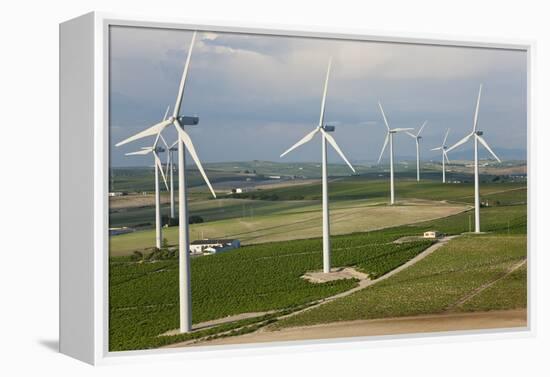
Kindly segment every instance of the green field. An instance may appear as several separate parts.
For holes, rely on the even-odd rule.
[[[498,281],[493,285],[469,300],[456,309],[462,311],[496,310],[522,308],[527,308],[527,264],[525,264],[518,269],[502,279]]]
[[[320,239],[273,243],[246,247],[230,252],[192,259],[191,268],[192,276],[193,319],[195,323],[246,312],[260,312],[299,306],[349,289],[358,284],[353,280],[343,280],[321,284],[312,284],[300,278],[305,272],[322,269],[322,247]],[[157,346],[157,335],[178,327],[178,263],[176,259],[145,263],[131,263],[128,258],[110,258],[110,350],[142,349]],[[380,232],[332,237],[333,263],[337,266],[354,266],[375,278],[406,262],[430,245],[431,241],[422,240],[398,245],[391,243],[395,235]]]
[[[279,328],[309,325],[338,321],[368,319],[439,313],[446,311],[465,296],[482,286],[502,276],[515,264],[526,258],[526,240],[524,235],[491,235],[489,236],[464,236],[449,243],[415,265],[384,281],[345,297],[278,322],[275,326]],[[475,297],[459,308],[472,311],[526,307],[525,275],[519,272]]]
[[[455,201],[473,204],[473,186],[471,182],[454,184],[450,183],[444,184],[438,181],[426,180],[420,182],[410,179],[401,179],[397,178],[395,184],[395,192],[397,200],[404,199],[421,199]],[[333,179],[329,184],[329,199],[334,200],[355,200],[359,199],[380,200],[388,200],[389,194],[389,180],[373,179],[366,177],[348,177],[344,179]],[[240,194],[235,194],[231,197],[241,198],[276,200],[319,200],[321,196],[321,184],[310,184],[297,186],[254,191]],[[490,196],[504,191],[525,188],[525,183],[505,182],[485,182],[480,185],[480,195],[482,199],[486,196]],[[525,190],[520,198],[515,193],[511,194],[514,199],[525,200]]]
[[[487,183],[482,186],[482,200],[488,200],[491,206],[481,208],[481,226],[486,235],[462,235],[411,267],[370,287],[283,320],[277,318],[313,304],[319,300],[356,287],[357,280],[342,280],[314,285],[301,278],[304,273],[322,268],[320,204],[315,197],[318,184],[273,190],[282,196],[277,200],[239,199],[205,200],[195,199],[192,204],[197,214],[202,213],[209,221],[191,226],[191,238],[231,236],[246,242],[274,241],[279,236],[312,237],[308,239],[258,243],[225,253],[191,258],[193,310],[193,324],[243,313],[258,313],[256,317],[226,323],[185,335],[158,336],[179,326],[177,258],[136,262],[128,256],[110,257],[109,302],[109,338],[111,351],[153,348],[198,337],[239,335],[267,325],[280,328],[352,319],[362,319],[456,311],[474,311],[526,307],[526,268],[522,267],[506,276],[506,271],[526,256],[527,207],[525,185],[513,183]],[[432,241],[422,240],[401,244],[392,243],[397,239],[435,229],[448,234],[458,234],[469,231],[473,225],[473,211],[468,211],[449,216],[442,214],[451,207],[462,210],[471,201],[472,185],[401,181],[397,187],[398,198],[408,198],[410,203],[390,207],[383,203],[387,194],[387,182],[372,181],[367,184],[359,176],[331,182],[332,266],[352,266],[375,279],[403,264],[427,248]],[[153,230],[111,237],[110,249],[127,255],[153,244]],[[459,306],[455,304],[482,286],[492,282],[489,286]],[[176,244],[176,228],[167,228],[165,234],[169,243]],[[307,199],[289,198],[298,192]],[[384,229],[364,231],[378,224]],[[443,199],[457,203],[432,202]],[[246,213],[246,205],[254,214]],[[430,199],[418,202],[411,199]],[[290,200],[279,200],[286,195]]]
[[[422,261],[385,281],[347,297],[305,313],[276,324],[280,326],[291,326],[345,319],[427,313],[437,312],[485,282],[496,277],[512,264],[525,256],[526,206],[501,206],[483,209],[482,215],[484,230],[495,232],[485,236],[465,236],[454,241]],[[355,281],[347,280],[321,284],[310,284],[299,277],[306,272],[321,269],[321,239],[310,239],[248,246],[231,252],[204,257],[192,258],[193,323],[245,312],[263,312],[273,310],[292,310],[317,300],[349,289],[356,285]],[[132,263],[128,257],[111,258],[110,271],[110,350],[121,350],[149,348],[184,340],[189,336],[157,336],[178,326],[178,306],[177,260],[165,260],[148,263]],[[445,218],[422,223],[370,232],[332,237],[333,253],[333,266],[354,266],[374,277],[380,276],[415,256],[429,245],[429,240],[398,245],[390,242],[404,235],[415,235],[424,230],[435,228],[453,234],[467,230],[469,212]],[[509,304],[492,304],[490,299],[463,310],[485,310],[489,308],[521,306],[524,299],[520,286]],[[492,288],[501,292],[509,286],[506,280],[502,280],[503,288],[496,284]],[[229,325],[222,325],[208,331],[221,331]],[[366,305],[362,300],[373,300],[378,305]],[[375,292],[373,297],[363,292]]]

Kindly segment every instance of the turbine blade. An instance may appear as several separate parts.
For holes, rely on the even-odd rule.
[[[324,87],[322,100],[321,107],[319,122],[318,126],[321,127],[323,126],[325,111],[325,106],[328,87],[328,85],[330,74],[332,61],[332,57],[329,58],[329,59],[326,76]]]
[[[401,132],[414,130],[414,128],[395,128],[390,131],[398,132]]]
[[[380,102],[378,102],[379,107],[382,115],[383,117],[384,122],[388,131],[390,130],[388,122],[386,117],[382,106]]]
[[[477,135],[476,136],[477,138],[482,145],[493,155],[498,162],[501,162],[500,158],[495,154],[488,144],[481,136]]]
[[[170,149],[175,147],[178,143],[178,140],[175,141],[175,142],[171,144],[169,148],[170,148]]]
[[[142,138],[158,134],[161,131],[167,126],[171,124],[171,121],[167,120],[166,120],[152,126],[147,129],[136,134],[120,142],[115,145],[117,147]]]
[[[445,158],[448,164],[449,163],[450,163],[446,150],[443,149],[443,153]]]
[[[431,151],[435,151],[440,150],[443,148],[441,147],[437,147],[432,149],[431,150]]]
[[[378,163],[380,163],[382,156],[388,143],[389,139],[389,133],[387,133],[386,136],[383,146],[383,147],[380,154],[378,161]]]
[[[166,120],[170,109],[170,105],[168,105],[164,115],[163,120]]]
[[[203,178],[210,190],[215,199],[216,198],[216,194],[205,172],[199,159],[196,151],[190,137],[183,129],[177,120],[174,121],[179,136],[189,152],[201,174]]]
[[[299,141],[291,147],[284,152],[284,153],[279,156],[282,157],[289,153],[289,152],[306,143],[313,139],[314,135],[322,128],[316,128],[311,132],[309,133]]]
[[[161,136],[161,131],[159,131],[159,133],[157,135],[153,144],[153,150],[156,150],[160,136]]]
[[[450,128],[448,128],[445,135],[442,146],[445,146],[448,135],[450,131]]]
[[[482,88],[482,84],[480,84],[478,95],[475,112],[474,119],[473,129],[472,132],[475,132],[477,129],[478,117],[479,113],[480,99]]]
[[[165,139],[162,135],[161,133],[160,135],[160,139],[166,148],[168,152],[169,148],[169,147]]]
[[[183,99],[185,86],[189,68],[193,49],[196,37],[197,32],[194,30],[186,61],[182,75],[179,88],[177,97],[173,111],[173,117],[177,117],[179,114],[181,106]]]
[[[426,125],[427,124],[427,120],[426,122],[425,120],[421,127],[416,136],[419,136],[422,131]]]
[[[474,134],[470,133],[462,139],[449,148],[447,149],[447,153],[461,145],[467,142]]]
[[[147,148],[139,151],[127,153],[125,154],[126,156],[137,155],[146,155],[152,152],[152,148],[148,147]]]
[[[158,155],[155,151],[153,151],[154,159],[155,159],[155,163],[161,174],[166,188],[169,192],[169,190],[165,174],[163,170],[162,163]]]
[[[417,136],[407,131],[405,133],[415,139],[417,138]]]
[[[354,173],[355,173],[355,169],[354,168],[348,160],[337,144],[334,138],[328,133],[321,128],[320,130],[326,139],[332,146],[341,157],[347,164]]]

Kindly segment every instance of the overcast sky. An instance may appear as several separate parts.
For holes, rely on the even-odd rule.
[[[381,101],[391,127],[418,127],[427,119],[422,148],[425,159],[435,156],[429,149],[440,145],[447,126],[451,128],[448,144],[452,144],[471,130],[477,93],[480,82],[484,85],[480,106],[479,126],[490,146],[506,155],[506,149],[526,152],[526,95],[527,69],[526,52],[520,51],[404,44],[202,32],[197,35],[181,115],[200,115],[200,125],[187,128],[203,162],[260,160],[283,161],[320,161],[320,141],[318,137],[308,144],[294,151],[281,160],[279,155],[315,127],[318,121],[325,74],[329,57],[334,56],[327,98],[326,123],[338,126],[333,136],[351,161],[377,160],[385,135],[385,127],[376,102]],[[192,32],[145,28],[113,27],[111,31],[110,98],[111,162],[113,166],[151,165],[150,157],[124,156],[125,153],[153,144],[153,139],[147,139],[117,148],[113,147],[115,143],[161,120],[167,106],[174,103]],[[414,156],[414,139],[401,133],[395,140],[396,157]],[[165,135],[175,141],[175,134],[171,128]],[[341,162],[331,151],[330,162]]]

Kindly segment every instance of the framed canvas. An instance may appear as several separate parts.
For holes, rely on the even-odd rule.
[[[148,358],[213,356],[236,352],[268,352],[310,347],[340,347],[351,342],[371,345],[424,338],[531,333],[532,323],[530,291],[532,253],[529,249],[529,145],[532,42],[443,39],[346,30],[322,30],[213,24],[91,13],[60,24],[60,351],[91,364]]]

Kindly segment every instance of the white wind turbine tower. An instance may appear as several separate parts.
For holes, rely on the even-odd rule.
[[[328,190],[327,165],[327,140],[350,168],[354,173],[355,170],[343,153],[332,136],[328,133],[334,131],[336,127],[324,125],[325,106],[332,59],[329,59],[322,100],[319,122],[316,128],[283,153],[280,157],[284,156],[291,151],[304,144],[312,140],[317,133],[321,133],[322,139],[322,196],[323,230],[323,273],[330,273],[331,269],[330,227],[329,213]]]
[[[189,231],[187,201],[187,190],[185,176],[185,152],[188,151],[213,195],[217,197],[206,175],[190,137],[184,129],[183,125],[197,125],[199,120],[198,117],[179,116],[183,99],[185,86],[189,68],[193,48],[196,37],[196,30],[192,38],[184,68],[181,78],[175,104],[172,115],[167,119],[117,144],[119,146],[135,140],[157,134],[170,125],[174,126],[178,134],[178,172],[179,188],[178,192],[179,208],[179,266],[180,310],[180,332],[184,333],[190,331],[192,327],[191,310],[190,262],[189,249]]]
[[[449,162],[449,160],[447,154],[447,148],[446,142],[449,132],[450,132],[450,128],[447,129],[447,130],[441,146],[431,149],[431,151],[435,151],[440,150],[442,151],[442,182],[446,184],[446,172],[445,161]]]
[[[177,151],[177,147],[178,141],[175,141],[172,145],[168,146],[168,145],[164,140],[164,143],[167,148],[167,169],[169,169],[169,180],[170,190],[169,188],[170,196],[170,217],[175,219],[175,208],[174,187],[174,182],[173,173],[174,169],[173,158],[173,152]]]
[[[415,139],[416,147],[416,156],[417,176],[417,181],[420,181],[420,153],[419,148],[421,138],[422,140],[422,136],[420,136],[420,134],[426,125],[428,121],[425,121],[420,128],[416,135],[411,133],[411,132],[406,131],[406,133],[410,136]]]
[[[163,147],[158,146],[159,138],[161,136],[159,131],[152,147],[145,147],[141,150],[136,152],[126,153],[126,156],[139,155],[146,155],[152,153],[154,158],[155,184],[155,225],[156,233],[155,244],[157,249],[162,248],[162,227],[160,209],[160,182],[159,171],[160,171],[166,187],[168,191],[168,187],[165,175],[163,171],[162,164],[158,154],[166,151]]]
[[[475,191],[474,195],[475,201],[475,232],[480,233],[479,205],[480,203],[479,192],[479,174],[478,151],[478,142],[482,144],[495,158],[497,161],[502,162],[499,158],[492,150],[484,139],[482,138],[483,132],[478,130],[478,120],[480,100],[482,85],[480,85],[478,95],[474,118],[474,120],[472,132],[449,148],[447,149],[447,153],[465,143],[472,138],[474,139],[474,171]]]
[[[388,122],[380,102],[378,102],[379,108],[380,108],[387,131],[383,147],[380,154],[378,162],[379,164],[389,140],[390,148],[390,204],[393,205],[395,196],[394,193],[394,168],[393,163],[394,159],[393,146],[393,137],[395,133],[413,130],[413,128],[398,128],[390,129]]]

